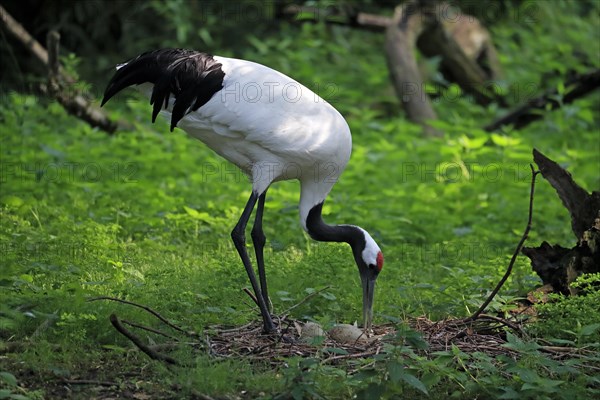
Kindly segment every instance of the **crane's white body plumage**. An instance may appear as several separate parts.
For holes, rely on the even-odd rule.
[[[305,222],[309,211],[313,206],[323,201],[345,168],[351,154],[352,142],[350,130],[345,120],[333,106],[305,86],[278,71],[254,62],[218,56],[214,56],[224,73],[223,88],[198,110],[188,112],[177,125],[191,136],[200,140],[221,156],[236,165],[252,179],[253,190],[262,194],[272,182],[280,180],[297,179],[301,182],[300,220],[305,230]],[[160,113],[170,121],[174,98],[170,98],[168,107]],[[154,85],[146,83],[137,87],[150,97]]]

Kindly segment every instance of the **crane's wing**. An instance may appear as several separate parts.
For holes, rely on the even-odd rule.
[[[349,128],[341,115],[328,103],[312,91],[286,75],[260,64],[248,61],[211,55],[191,50],[175,49],[163,49],[145,53],[120,66],[106,88],[102,105],[123,88],[134,85],[142,85],[141,89],[148,92],[153,109],[152,118],[153,123],[159,111],[171,120],[171,130],[178,125],[192,135],[207,143],[216,151],[222,153],[220,147],[230,145],[230,142],[216,142],[206,132],[213,132],[223,138],[239,139],[257,144],[274,153],[312,153],[315,158],[320,153],[336,153],[336,147],[340,146],[348,156],[351,143]]]
[[[106,88],[101,106],[117,93],[128,86],[152,82],[153,86],[150,102],[153,106],[152,121],[154,122],[161,109],[169,105],[170,94],[174,95],[175,100],[172,106],[171,117],[171,132],[185,114],[200,107],[210,100],[215,93],[222,89],[225,73],[220,69],[221,65],[215,61],[212,55],[185,49],[161,49],[142,54],[120,66]]]

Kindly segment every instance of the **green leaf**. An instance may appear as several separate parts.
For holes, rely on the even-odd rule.
[[[503,387],[500,389],[504,391],[504,393],[498,397],[499,399],[508,400],[512,400],[521,399],[523,395],[519,393],[512,388],[510,387]]]
[[[488,138],[486,137],[470,138],[465,135],[461,135],[458,140],[460,144],[462,144],[463,147],[468,150],[474,150],[483,147],[488,140]]]
[[[19,197],[12,195],[6,195],[8,196],[3,196],[0,202],[0,203],[4,204],[9,207],[17,208],[23,205],[24,204],[24,200]]]
[[[412,387],[418,390],[427,395],[428,395],[428,392],[424,384],[416,377],[410,374],[406,373],[401,376],[402,380],[403,380]]]
[[[501,147],[508,147],[517,145],[521,143],[521,139],[517,138],[513,138],[508,136],[500,135],[495,133],[491,133],[491,138],[494,144]]]
[[[12,394],[9,398],[12,400],[31,400],[30,397],[28,397],[24,395],[18,394]]]
[[[385,392],[385,386],[375,383],[370,383],[367,387],[358,394],[357,398],[368,400],[376,400],[380,399]]]
[[[534,342],[525,342],[515,335],[507,332],[507,340],[509,341],[501,346],[507,348],[520,352],[527,353],[532,353],[537,351],[540,347],[540,345]]]
[[[267,54],[269,51],[269,47],[264,40],[259,39],[255,36],[250,35],[245,38],[257,49],[258,53],[263,54]]]
[[[191,216],[192,218],[205,222],[210,223],[214,221],[214,219],[209,213],[205,212],[200,212],[184,205],[183,207],[187,214]]]
[[[588,336],[593,334],[597,332],[600,328],[600,323],[594,323],[596,324],[592,324],[584,326],[580,329],[580,334],[584,336]]]
[[[0,372],[0,379],[10,386],[17,386],[17,381],[16,377],[12,374],[8,372]]]
[[[29,274],[23,274],[18,277],[25,282],[32,283],[33,281],[33,276],[32,276]]]
[[[583,109],[582,109],[577,113],[578,117],[587,122],[591,124],[594,120],[594,113],[589,108],[585,108]]]
[[[424,373],[421,379],[421,380],[426,387],[431,387],[439,383],[443,377],[440,373],[437,373],[428,372]]]
[[[321,292],[319,295],[324,298],[332,301],[336,300],[336,296],[333,294],[329,292]]]
[[[404,365],[399,362],[395,360],[393,360],[388,363],[387,368],[389,376],[391,381],[395,383],[399,382],[402,377],[405,373],[404,371],[405,367]]]
[[[8,389],[0,389],[0,400],[7,399],[9,399],[12,393],[12,391]]]

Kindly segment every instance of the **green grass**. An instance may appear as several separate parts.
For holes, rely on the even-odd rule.
[[[454,349],[429,361],[411,350],[411,346],[399,346],[358,375],[348,376],[343,367],[322,366],[317,360],[286,359],[290,367],[276,370],[240,359],[220,360],[189,352],[177,355],[194,367],[170,369],[130,350],[130,343],[112,328],[107,317],[112,313],[152,326],[154,320],[138,310],[111,302],[86,302],[92,296],[116,296],[149,306],[186,329],[198,331],[211,324],[239,325],[258,318],[241,288],[250,287],[229,235],[251,190],[247,178],[180,130],[170,133],[164,121],[151,126],[149,105],[132,94],[105,107],[111,116],[129,120],[136,129],[110,137],[65,114],[60,105],[28,95],[10,93],[0,101],[1,158],[0,195],[0,341],[24,343],[23,349],[0,360],[0,370],[17,376],[17,381],[50,382],[64,376],[115,380],[115,370],[132,372],[142,378],[141,389],[163,398],[202,389],[202,393],[252,398],[277,396],[347,398],[355,394],[370,399],[381,393],[411,397],[424,396],[414,378],[424,382],[430,396],[532,398],[543,387],[548,398],[597,395],[599,382],[579,365],[553,364],[536,349],[529,349],[522,360],[490,359]],[[286,27],[245,55],[289,73],[303,82],[334,83],[331,100],[346,115],[353,132],[354,148],[350,162],[323,209],[328,223],[353,223],[368,229],[381,246],[386,260],[376,291],[375,322],[379,324],[422,314],[434,319],[467,315],[478,306],[503,273],[526,224],[529,195],[531,152],[534,147],[568,168],[578,182],[589,191],[600,186],[598,93],[546,115],[544,119],[521,130],[487,134],[480,127],[504,111],[478,107],[466,99],[436,104],[444,139],[423,139],[418,127],[395,115],[395,104],[382,55],[373,47],[383,44],[380,35],[304,24],[293,41],[280,41],[294,28]],[[331,287],[293,311],[293,318],[317,320],[325,325],[359,319],[361,311],[359,276],[347,245],[313,242],[299,227],[297,208],[299,194],[297,182],[275,183],[268,195],[265,218],[267,272],[275,311],[286,309],[314,290]],[[569,217],[552,188],[539,176],[529,247],[544,241],[574,246]],[[519,49],[510,47],[511,22],[494,24],[509,83],[542,82],[539,76],[553,71],[551,65],[524,63]],[[505,301],[521,296],[540,283],[524,257],[519,257],[512,275],[500,294]],[[531,46],[527,53],[549,53],[560,32],[538,25],[518,31]],[[59,396],[48,385],[17,389],[7,374],[0,382],[0,392],[36,398]],[[557,21],[577,19],[566,13],[545,16]],[[586,33],[595,21],[578,18]],[[560,40],[573,44],[582,38],[570,34]],[[560,328],[576,330],[576,321],[568,320]],[[355,53],[369,54],[369,62],[356,60]],[[555,382],[561,393],[552,392],[546,379]],[[581,50],[597,56],[597,45]],[[492,310],[502,310],[505,304],[497,300]],[[320,69],[324,58],[333,67]]]

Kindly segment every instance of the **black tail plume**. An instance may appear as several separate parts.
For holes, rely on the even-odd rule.
[[[221,68],[221,64],[215,61],[212,55],[191,50],[179,49],[162,49],[144,53],[131,60],[119,68],[107,86],[102,102],[102,106],[116,94],[127,87],[144,83],[152,83],[154,86],[150,101],[153,106],[152,122],[154,122],[160,110],[168,105],[170,94],[174,95],[175,101],[172,112],[170,128],[172,132],[177,123],[189,112],[196,110],[209,101],[215,93],[222,89],[225,74]]]

